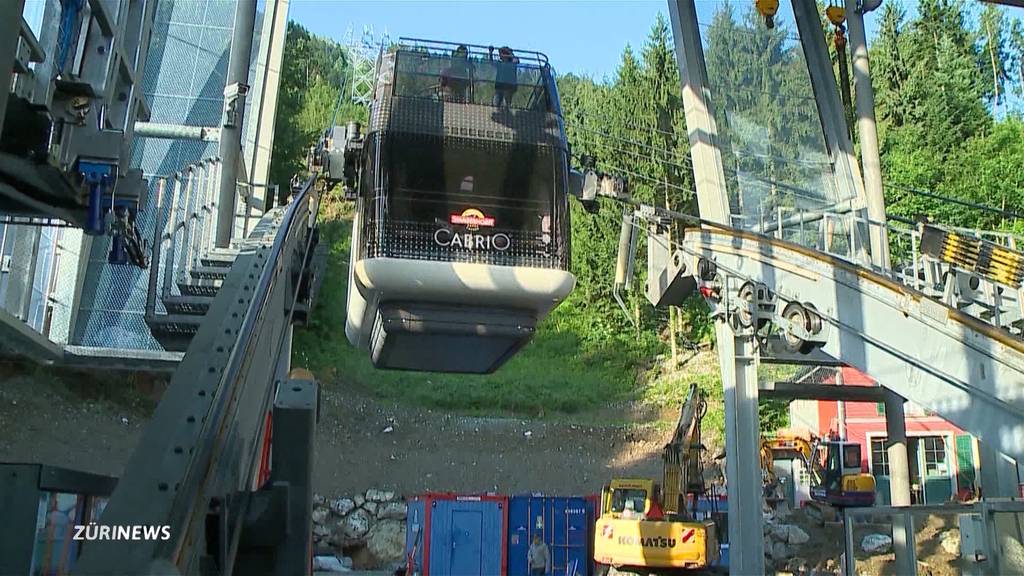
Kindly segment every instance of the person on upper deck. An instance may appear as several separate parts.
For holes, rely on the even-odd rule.
[[[469,60],[469,51],[465,45],[459,45],[453,52],[450,65],[441,72],[440,85],[445,99],[454,102],[467,102],[472,80],[472,65]]]
[[[493,103],[494,106],[509,106],[513,96],[517,88],[518,76],[517,78],[518,71],[517,66],[519,61],[509,47],[505,46],[498,49],[498,54],[499,58],[496,64],[495,85],[495,93]]]

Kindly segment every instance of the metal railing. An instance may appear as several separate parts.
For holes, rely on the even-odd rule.
[[[219,159],[208,159],[198,164],[190,165],[168,178],[161,178],[156,182],[157,197],[155,210],[158,219],[154,229],[151,249],[152,255],[146,305],[146,315],[153,316],[157,311],[158,299],[180,294],[177,283],[187,280],[192,269],[199,265],[202,257],[213,248],[213,237],[218,210],[216,201],[221,179],[221,168]]]
[[[960,550],[953,551],[945,550],[947,555],[960,558],[960,567],[965,575],[996,574],[1021,574],[1024,568],[1020,554],[1020,541],[1024,518],[1024,501],[1016,499],[988,499],[969,504],[914,505],[905,507],[879,506],[859,508],[845,508],[843,514],[844,546],[844,573],[858,575],[857,565],[861,542],[855,540],[855,531],[864,534],[864,528],[870,528],[871,533],[891,536],[895,557],[895,574],[916,574],[921,555],[934,554],[937,548],[956,544]],[[947,544],[936,542],[947,539],[946,532],[955,532],[959,537]],[[926,541],[922,538],[933,531],[937,532]],[[952,516],[955,526],[948,522]]]

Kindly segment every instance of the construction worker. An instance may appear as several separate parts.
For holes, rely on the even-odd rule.
[[[528,568],[530,576],[542,576],[546,574],[550,571],[550,554],[547,546],[542,540],[540,532],[533,535],[533,541],[528,550]]]

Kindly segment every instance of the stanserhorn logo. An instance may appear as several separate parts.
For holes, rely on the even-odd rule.
[[[495,223],[495,218],[486,216],[481,210],[474,208],[469,208],[464,210],[461,214],[450,214],[450,224],[465,225],[469,231],[473,231],[477,230],[481,227],[494,227]]]
[[[607,524],[602,527],[602,536],[607,539],[612,539],[614,535],[614,530],[612,526]]]

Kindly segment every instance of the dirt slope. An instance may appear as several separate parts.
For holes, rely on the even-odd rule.
[[[561,419],[529,420],[469,417],[380,402],[336,385],[325,387],[316,444],[315,490],[323,494],[352,494],[373,487],[393,489],[405,495],[426,490],[473,492],[494,490],[504,493],[541,491],[552,494],[577,494],[598,492],[603,482],[616,475],[661,477],[659,452],[668,432],[666,427],[605,425],[599,414],[576,415],[574,423]],[[10,364],[0,364],[0,460],[40,462],[118,476],[137,442],[161,385],[121,375],[105,378],[57,372]],[[629,419],[615,414],[620,423]]]

